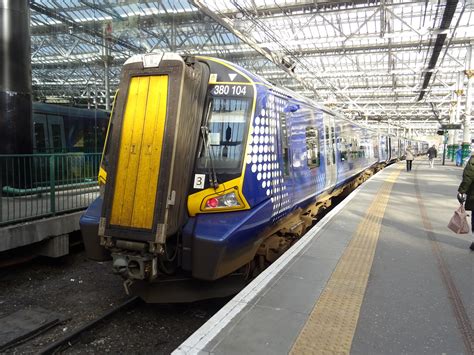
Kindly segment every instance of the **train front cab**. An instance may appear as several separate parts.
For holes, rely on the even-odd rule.
[[[154,280],[159,274],[172,272],[177,266],[189,272],[196,278],[213,280],[233,271],[255,253],[255,241],[250,237],[263,228],[271,214],[271,206],[263,204],[251,210],[246,197],[251,195],[251,204],[258,204],[250,185],[244,186],[244,172],[252,167],[246,163],[248,137],[252,129],[250,123],[255,111],[255,83],[243,73],[230,67],[227,63],[205,58],[186,63],[178,56],[168,57],[165,53],[159,65],[146,66],[146,56],[130,60],[125,65],[115,106],[101,171],[102,183],[106,181],[98,233],[102,244],[112,252],[114,270],[126,279],[141,280]],[[182,73],[185,80],[189,80],[194,87],[179,95],[179,87],[184,88]],[[178,122],[189,121],[192,114],[195,126],[179,126]],[[154,96],[161,98],[162,102],[150,102]],[[151,105],[159,106],[150,110]],[[229,83],[229,75],[234,81]]]
[[[268,118],[263,112],[267,89],[262,83],[256,83],[254,78],[229,63],[215,59],[202,57],[210,67],[211,77],[208,89],[208,98],[206,105],[210,109],[203,124],[209,132],[201,138],[188,203],[189,220],[184,226],[182,236],[182,269],[191,273],[194,278],[208,280],[215,280],[234,271],[252,260],[259,246],[255,238],[268,224],[273,211],[268,194],[249,177],[258,174],[260,178],[267,175],[267,164],[270,168],[270,153],[276,157],[276,152],[270,152],[270,126]],[[267,137],[264,143],[264,129]],[[270,182],[270,171],[267,178]]]

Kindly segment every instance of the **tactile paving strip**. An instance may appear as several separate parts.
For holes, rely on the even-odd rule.
[[[380,188],[362,221],[358,225],[357,229],[314,308],[291,350],[291,354],[307,354],[311,353],[324,354],[348,354],[350,350],[367,284],[368,279],[374,256],[382,221],[392,188],[400,173],[403,165],[396,171],[392,173]]]

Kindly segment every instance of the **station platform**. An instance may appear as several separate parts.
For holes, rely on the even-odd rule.
[[[405,161],[391,165],[364,183],[328,214],[287,252],[267,269],[175,350],[173,354],[242,354],[246,353],[265,354],[347,353],[356,354],[472,354],[474,350],[474,253],[469,248],[473,235],[456,235],[446,227],[457,205],[456,195],[463,169],[450,164],[443,167],[438,160],[432,169],[424,156],[413,161],[413,171],[405,172]]]
[[[36,254],[51,257],[60,257],[69,254],[69,234],[80,230],[79,220],[85,210],[99,195],[99,186],[91,186],[87,188],[76,188],[70,191],[66,190],[57,192],[52,199],[50,193],[7,197],[0,196],[0,253],[25,246],[33,246]]]

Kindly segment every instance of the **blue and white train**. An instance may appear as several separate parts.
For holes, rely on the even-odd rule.
[[[412,145],[417,154],[426,150],[428,144],[378,133],[340,117],[316,103],[293,92],[275,86],[264,79],[230,62],[210,57],[184,57],[171,53],[155,53],[131,57],[124,65],[105,147],[99,179],[103,194],[87,211],[80,221],[86,245],[101,245],[88,250],[92,256],[102,255],[100,248],[106,248],[112,254],[114,271],[124,277],[126,287],[149,301],[178,301],[209,297],[234,291],[235,279],[242,283],[288,249],[312,224],[320,211],[330,205],[330,198],[363,181],[366,176],[390,162],[402,159],[407,145]]]

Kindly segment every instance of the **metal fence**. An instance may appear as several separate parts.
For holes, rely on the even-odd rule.
[[[88,206],[99,194],[97,178],[101,155],[100,153],[66,153],[62,154],[4,155],[0,155],[0,225],[10,224],[82,209]]]

